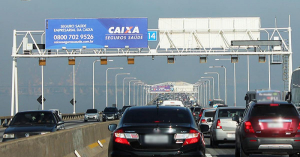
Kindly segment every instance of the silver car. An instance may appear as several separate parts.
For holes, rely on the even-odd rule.
[[[84,122],[87,122],[89,120],[95,120],[99,122],[100,120],[100,115],[97,109],[88,109],[85,114],[84,118]]]
[[[212,124],[212,120],[214,116],[216,109],[217,108],[213,108],[209,109],[205,109],[202,114],[201,119],[200,117],[198,125],[200,129],[201,127],[201,125],[208,125],[209,127],[210,128]],[[211,131],[206,131],[208,132],[201,132],[204,133],[208,133]],[[209,118],[211,121],[208,121]]]
[[[211,147],[217,147],[219,143],[226,143],[235,142],[235,134],[237,123],[237,122],[232,120],[232,117],[236,116],[242,117],[244,112],[245,108],[241,107],[221,107],[217,109],[215,115],[214,120],[207,120],[209,121],[213,121],[213,123],[210,130],[211,130],[210,143]]]

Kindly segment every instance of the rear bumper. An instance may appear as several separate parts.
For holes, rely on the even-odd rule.
[[[215,135],[214,136],[216,141],[227,142],[225,141],[230,142],[234,142],[235,140],[235,131],[225,131],[221,129],[215,129],[214,131]]]
[[[202,151],[188,152],[184,153],[179,151],[169,152],[146,152],[148,151],[142,152],[138,151],[140,152],[131,151],[133,152],[119,151],[113,151],[108,154],[109,157],[133,157],[137,156],[142,157],[159,157],[163,156],[174,157],[180,157],[184,156],[189,157],[203,157],[205,156]]]
[[[300,138],[244,138],[242,142],[242,147],[245,152],[249,154],[261,154],[265,153],[276,154],[290,154],[299,153],[300,151],[300,141],[298,142],[294,141],[296,140],[300,140]],[[252,140],[252,142],[249,141]]]

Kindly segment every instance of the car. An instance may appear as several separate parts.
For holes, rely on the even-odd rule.
[[[123,106],[121,110],[120,114],[123,115],[124,111],[128,108],[133,106],[128,105],[127,106]]]
[[[238,125],[236,129],[235,156],[238,157],[247,157],[251,154],[288,154],[290,157],[297,156],[300,151],[300,119],[299,114],[293,104],[285,101],[277,101],[274,100],[270,101],[251,101],[246,109],[242,119],[240,120],[239,116],[234,116],[233,120],[237,121]]]
[[[203,112],[201,118],[199,118],[199,121],[198,126],[200,127],[204,125],[204,126],[208,126],[210,128],[212,124],[212,122],[210,121],[206,121],[209,119],[211,119],[213,121],[214,113],[215,115],[216,108],[209,108],[211,109],[207,109],[203,110]],[[205,133],[210,133],[210,130],[206,131],[207,132],[203,131],[201,132]]]
[[[220,105],[225,105],[225,104],[224,100],[220,99],[213,99],[213,100],[209,102],[209,106],[214,107],[216,107]]]
[[[120,118],[121,116],[118,109],[115,107],[106,107],[103,112],[102,117],[103,121],[110,120],[115,120]]]
[[[51,111],[49,110],[40,110],[36,111],[28,111],[18,112],[12,119],[9,125],[7,123],[3,124],[3,127],[7,127],[3,134],[3,137],[2,142],[27,137],[46,134],[52,132],[59,131],[57,130],[65,129],[64,124],[64,122],[60,120],[58,116]]]
[[[192,112],[193,115],[196,122],[198,122],[200,117],[199,116],[200,113],[202,108],[201,106],[195,106]]]
[[[214,119],[211,126],[210,131],[210,143],[211,147],[217,147],[219,143],[234,143],[235,141],[235,134],[237,123],[237,122],[232,120],[232,117],[236,116],[242,117],[243,114],[245,109],[244,107],[222,107],[216,109],[215,115],[213,119]],[[211,119],[206,120],[209,122],[213,120]]]
[[[181,101],[173,100],[167,100],[162,102],[164,103],[160,106],[179,106],[184,107],[183,103]]]
[[[95,121],[100,122],[100,115],[97,109],[87,109],[87,110],[84,117],[84,122],[86,122],[90,120],[97,120]]]
[[[170,106],[156,106],[140,106],[128,108],[121,119],[118,125],[116,124],[110,124],[107,128],[112,132],[109,144],[108,153],[108,157],[143,156],[172,156],[205,157],[205,146],[203,134],[199,131],[191,113],[189,109],[184,107]],[[203,130],[208,130],[208,127],[204,127]]]
[[[59,109],[48,109],[55,112],[60,118],[62,121],[62,114]]]

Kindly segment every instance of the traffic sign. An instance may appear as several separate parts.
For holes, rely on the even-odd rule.
[[[70,102],[73,106],[74,104],[73,105],[73,100],[72,98]],[[77,101],[75,99],[75,105]]]
[[[148,31],[148,41],[157,41],[157,31]]]
[[[41,105],[42,103],[42,95],[40,95],[40,98],[39,96],[37,100]],[[46,100],[44,97],[43,101],[45,102]]]

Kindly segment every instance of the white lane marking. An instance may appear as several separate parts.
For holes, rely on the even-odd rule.
[[[102,149],[103,147],[102,143],[98,140],[98,143],[101,147]]]
[[[75,150],[75,154],[77,157],[81,157],[79,153],[78,154],[77,150]]]
[[[212,155],[210,154],[205,154],[206,157],[212,157]]]

